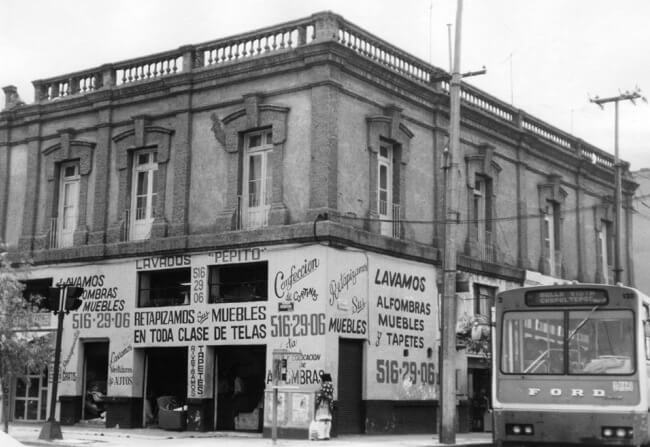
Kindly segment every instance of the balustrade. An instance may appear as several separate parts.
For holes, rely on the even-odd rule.
[[[238,35],[160,53],[44,80],[34,81],[36,102],[45,102],[90,93],[103,88],[118,88],[199,70],[207,70],[226,64],[239,62],[295,49],[302,46],[328,41],[336,42],[365,58],[418,83],[428,89],[434,87],[438,91],[449,94],[448,73],[390,44],[335,14],[324,12],[300,19]],[[608,168],[613,167],[613,158],[604,151],[582,145],[574,137],[536,119],[468,84],[462,84],[461,89],[461,99],[465,107],[473,107],[565,150],[573,152],[595,164]]]

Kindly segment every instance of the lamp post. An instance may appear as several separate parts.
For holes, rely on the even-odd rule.
[[[55,412],[58,389],[59,368],[64,316],[72,310],[76,310],[82,304],[79,298],[83,293],[84,289],[79,287],[64,285],[60,287],[51,287],[49,290],[48,303],[47,307],[57,315],[57,328],[55,344],[55,352],[52,376],[53,378],[50,400],[50,410],[48,420],[42,428],[38,439],[46,440],[63,439],[59,422],[55,419]]]

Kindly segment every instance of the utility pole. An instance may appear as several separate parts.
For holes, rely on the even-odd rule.
[[[623,270],[621,264],[621,252],[622,204],[622,164],[619,159],[619,102],[628,100],[635,104],[635,99],[647,100],[640,94],[640,90],[638,87],[632,92],[627,91],[614,97],[604,98],[595,97],[589,101],[596,104],[602,109],[604,109],[603,104],[614,102],[615,106],[615,158],[614,162],[615,172],[615,217],[614,230],[615,234],[614,255],[614,282],[617,283],[621,282],[621,274]]]
[[[456,378],[455,367],[456,345],[455,335],[456,311],[456,265],[457,261],[456,246],[456,222],[458,218],[458,200],[456,176],[458,164],[455,158],[459,152],[460,140],[460,97],[461,77],[460,68],[462,17],[463,0],[457,0],[456,25],[455,31],[454,60],[450,84],[450,138],[445,165],[446,170],[444,243],[442,312],[441,355],[441,381],[440,385],[441,415],[441,424],[439,436],[439,441],[444,444],[455,444],[456,408]]]
[[[458,155],[460,147],[460,122],[461,78],[486,74],[485,66],[480,70],[460,74],[461,34],[462,10],[463,0],[457,0],[457,8],[454,53],[454,63],[451,76],[446,75],[432,79],[432,82],[450,81],[449,145],[444,155],[444,181],[445,185],[444,212],[445,219],[444,230],[443,280],[441,310],[440,383],[441,421],[439,435],[440,442],[444,444],[455,444],[456,408],[456,376],[455,367],[456,345],[456,273],[457,268],[456,239],[456,226],[459,220],[457,179],[458,163],[455,159]],[[451,47],[450,49],[450,65],[451,63]]]

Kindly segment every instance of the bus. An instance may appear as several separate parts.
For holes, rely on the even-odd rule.
[[[517,445],[644,445],[650,443],[650,400],[648,394],[648,376],[650,372],[650,299],[638,290],[624,286],[596,284],[566,284],[562,285],[527,287],[501,292],[497,296],[494,311],[492,401],[494,445],[498,446]]]

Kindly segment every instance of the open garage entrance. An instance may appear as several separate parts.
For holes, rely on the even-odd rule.
[[[217,430],[228,430],[261,432],[263,427],[263,408],[266,366],[266,346],[245,345],[247,346],[224,346],[215,348],[216,360],[216,387],[217,393],[215,413]]]

